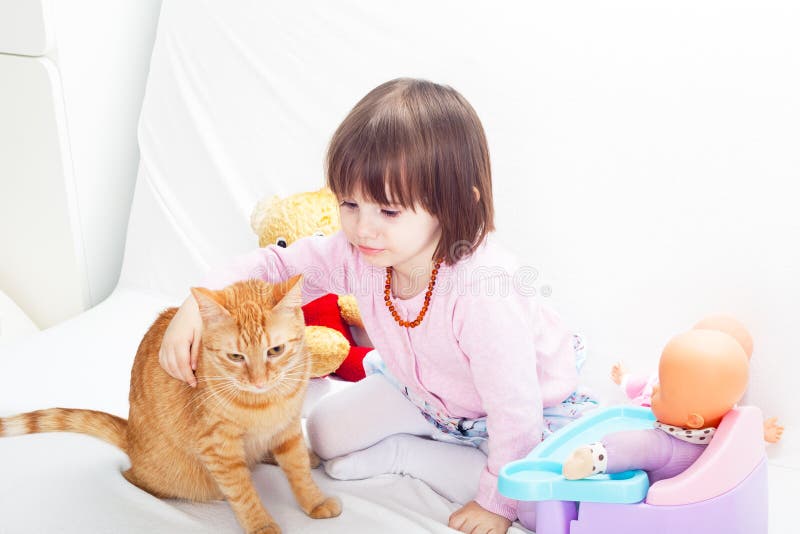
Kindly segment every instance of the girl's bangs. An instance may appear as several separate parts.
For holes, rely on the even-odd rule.
[[[394,145],[377,138],[360,150],[355,148],[362,143],[355,143],[339,147],[332,152],[328,176],[329,186],[337,197],[341,199],[357,194],[366,200],[381,205],[393,205],[412,210],[417,204],[431,211],[426,204],[424,176],[422,169],[423,158],[419,156],[424,150],[411,150],[407,147]]]

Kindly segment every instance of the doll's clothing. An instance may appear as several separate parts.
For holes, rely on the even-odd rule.
[[[592,444],[593,450],[607,462],[605,468],[596,472],[617,473],[629,470],[641,469],[647,473],[651,485],[659,480],[671,478],[681,473],[696,461],[705,449],[706,444],[689,443],[659,429],[653,429],[622,431],[606,435],[601,442]]]
[[[651,407],[651,402],[653,388],[658,382],[658,374],[653,374],[646,376],[637,375],[629,373],[624,373],[621,379],[620,386],[623,390],[628,398],[631,399],[634,404],[645,407]]]
[[[716,430],[714,427],[709,427],[701,429],[689,429],[667,425],[657,421],[655,423],[655,428],[664,432],[680,440],[690,443],[705,445],[711,440]]]

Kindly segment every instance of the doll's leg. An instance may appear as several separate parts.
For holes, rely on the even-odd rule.
[[[573,451],[563,464],[563,473],[565,478],[573,480],[601,473],[615,473],[633,469],[653,470],[662,467],[668,460],[671,448],[667,434],[655,429],[621,431],[606,435],[601,441],[579,447]]]
[[[664,478],[671,478],[684,470],[694,462],[704,450],[704,446],[685,442],[671,437],[664,432],[654,429],[620,431],[605,436],[602,441],[580,447],[574,451],[563,463],[563,475],[569,479],[578,479],[600,473],[616,473],[633,469],[641,469],[648,472],[651,483]]]
[[[476,497],[480,476],[487,462],[486,454],[473,446],[444,442],[407,434],[398,434],[389,437],[370,447],[327,462],[325,468],[331,477],[345,480],[362,479],[386,473],[408,475],[426,482],[433,490],[449,500],[463,505]]]
[[[340,392],[329,395],[315,405],[308,418],[306,428],[311,447],[321,458],[328,459],[340,456],[369,447],[391,435],[401,433],[420,435],[431,435],[433,428],[414,405],[380,374],[371,375]]]

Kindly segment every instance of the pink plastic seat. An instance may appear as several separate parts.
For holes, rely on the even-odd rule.
[[[733,409],[724,417],[707,449],[694,464],[678,476],[657,482],[650,487],[645,502],[651,505],[679,505],[696,503],[717,497],[733,489],[745,479],[758,465],[764,459],[765,449],[763,437],[763,420],[761,410],[752,406],[741,406]]]

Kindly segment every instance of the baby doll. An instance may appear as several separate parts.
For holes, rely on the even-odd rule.
[[[617,362],[611,369],[611,378],[613,382],[620,386],[626,395],[634,404],[645,407],[650,407],[653,389],[658,383],[658,375],[654,373],[646,376],[631,373],[623,366],[621,362]],[[747,329],[739,321],[729,316],[720,314],[706,317],[694,325],[692,329],[716,330],[732,336],[740,345],[744,351],[749,361],[753,350],[753,340]],[[766,442],[775,443],[781,439],[784,428],[778,424],[776,416],[765,420],[764,425],[764,438]]]
[[[568,479],[578,479],[601,473],[615,473],[639,468],[647,472],[651,485],[659,480],[673,477],[685,470],[700,456],[713,437],[715,429],[725,414],[735,406],[745,392],[748,379],[748,359],[744,349],[735,338],[717,330],[693,329],[672,338],[664,349],[659,363],[658,384],[654,386],[651,401],[651,408],[657,420],[653,429],[616,432],[606,436],[599,442],[580,447],[568,457],[563,466],[563,475]]]

